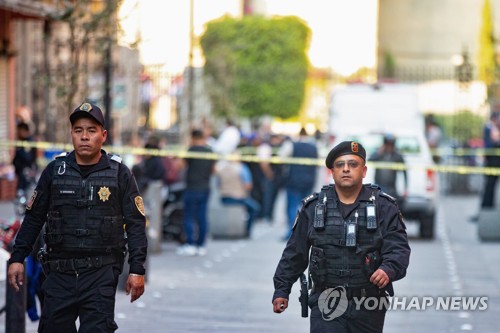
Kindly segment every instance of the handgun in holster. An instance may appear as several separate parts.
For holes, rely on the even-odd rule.
[[[49,268],[48,261],[49,261],[48,257],[49,257],[48,253],[45,247],[41,247],[43,248],[40,248],[37,254],[37,258],[41,265],[43,273],[46,275],[49,273]]]
[[[308,281],[306,275],[307,274],[302,273],[300,277],[300,285],[301,287],[299,300],[301,304],[301,308],[302,310],[301,315],[304,319],[308,317],[308,306],[309,292]]]

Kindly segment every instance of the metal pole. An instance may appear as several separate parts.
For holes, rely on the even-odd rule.
[[[26,272],[26,266],[24,262],[25,272],[23,285],[19,287],[20,289],[18,293],[7,282],[6,293],[6,297],[5,304],[6,309],[5,328],[5,333],[25,333],[26,329],[26,302],[27,292],[26,287],[27,283]],[[7,262],[7,272],[8,270],[8,264]]]
[[[190,0],[190,43],[188,69],[188,105],[187,124],[186,128],[188,133],[185,133],[186,137],[189,135],[190,129],[189,123],[193,120],[194,106],[194,70],[193,66],[194,40],[194,0]]]
[[[104,99],[105,119],[106,127],[108,131],[107,139],[109,145],[113,143],[112,120],[111,116],[112,108],[112,98],[111,94],[112,80],[112,39],[108,37],[105,53],[104,62]]]

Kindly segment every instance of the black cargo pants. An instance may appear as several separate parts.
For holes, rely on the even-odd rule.
[[[63,273],[55,271],[48,273],[42,287],[45,296],[38,331],[40,333],[113,333],[118,327],[114,320],[115,296],[120,270],[119,265],[114,264],[101,267],[83,270],[77,272],[69,272]],[[75,327],[77,318],[79,318],[79,328]]]
[[[333,316],[325,320],[318,305],[318,300],[321,293],[312,293],[309,299],[309,306],[311,310],[310,317],[310,333],[324,333],[328,332],[341,333],[382,333],[385,319],[386,309],[366,309],[362,304],[358,306],[354,300],[349,300],[345,308],[341,307],[341,311],[337,311],[337,316]]]

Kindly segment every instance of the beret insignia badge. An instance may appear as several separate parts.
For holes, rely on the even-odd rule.
[[[92,105],[89,103],[84,103],[80,106],[79,110],[86,111],[86,112],[90,112],[92,109]]]

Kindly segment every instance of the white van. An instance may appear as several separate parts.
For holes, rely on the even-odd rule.
[[[409,84],[386,83],[377,85],[359,84],[347,85],[333,90],[330,107],[329,134],[335,137],[334,144],[347,140],[354,140],[360,142],[365,148],[367,152],[367,158],[372,154],[382,145],[384,134],[393,134],[396,138],[396,148],[403,155],[407,169],[408,179],[407,196],[400,206],[403,215],[406,220],[412,220],[419,223],[420,237],[429,239],[434,237],[434,230],[438,191],[438,174],[433,170],[434,162],[425,137],[424,117],[419,108],[417,87]],[[376,165],[368,163],[368,172],[364,183],[373,183]],[[403,192],[403,176],[397,179],[399,194]]]

